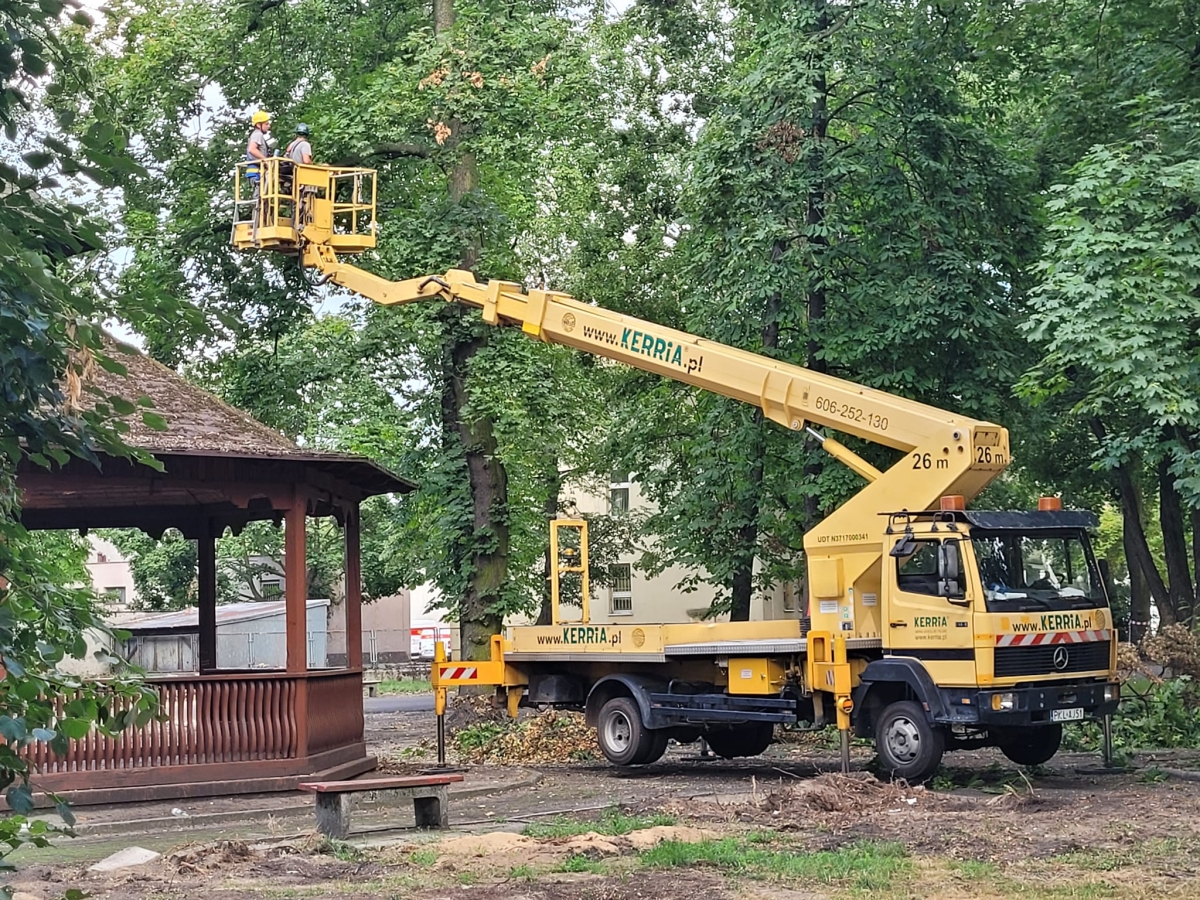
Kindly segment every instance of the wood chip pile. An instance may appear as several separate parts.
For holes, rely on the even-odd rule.
[[[510,723],[476,725],[455,735],[455,743],[461,756],[473,763],[508,764],[545,764],[577,762],[598,758],[600,754],[594,729],[585,724],[583,714],[550,710]],[[486,729],[480,733],[474,729]]]

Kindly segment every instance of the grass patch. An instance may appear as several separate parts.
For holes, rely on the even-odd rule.
[[[377,694],[384,695],[427,693],[433,691],[430,681],[415,679],[403,679],[399,680],[389,679],[380,682],[377,686]]]
[[[606,865],[601,861],[593,859],[583,854],[572,854],[551,871],[558,873],[585,873],[604,874]]]
[[[423,850],[415,850],[409,856],[409,860],[415,865],[426,868],[431,867],[436,864],[438,857],[438,852],[429,849]]]
[[[787,850],[768,850],[735,837],[694,843],[665,842],[640,854],[641,863],[651,867],[678,867],[710,865],[726,871],[752,877],[845,886],[858,890],[881,890],[889,888],[896,878],[909,875],[911,864],[903,844],[859,842],[834,851],[798,852]]]
[[[947,792],[962,789],[972,789],[987,793],[1003,794],[1013,789],[1026,789],[1028,781],[1021,771],[994,762],[984,769],[956,768],[941,766],[927,785],[933,791]],[[1037,774],[1031,770],[1031,774]]]
[[[1196,844],[1179,838],[1167,838],[1147,841],[1132,847],[1121,848],[1080,850],[1057,855],[1053,858],[1054,862],[1066,864],[1087,871],[1107,872],[1135,866],[1153,867],[1158,863],[1168,863],[1172,865],[1178,858],[1192,856],[1197,850]]]
[[[508,874],[508,878],[516,880],[522,880],[531,882],[535,880],[535,872],[533,868],[525,863],[511,868]]]
[[[364,855],[361,849],[351,844],[336,839],[324,838],[316,848],[318,853],[329,855],[343,862],[353,862],[360,861]]]
[[[972,881],[996,881],[1000,876],[1000,869],[994,864],[989,862],[969,860],[955,862],[953,866],[956,875],[965,880]]]
[[[575,836],[592,832],[612,836],[628,834],[633,831],[658,826],[673,825],[676,821],[674,816],[659,814],[647,816],[626,814],[616,806],[604,811],[600,818],[593,820],[581,820],[559,817],[546,822],[530,824],[521,832],[526,836],[536,838],[562,838]]]
[[[1104,882],[1084,882],[1080,883],[1061,885],[1027,884],[1014,885],[1011,890],[1011,895],[1032,900],[1105,900],[1119,896],[1115,887]]]

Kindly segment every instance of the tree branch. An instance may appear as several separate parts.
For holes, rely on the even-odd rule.
[[[413,157],[425,159],[431,156],[432,152],[429,148],[419,144],[407,143],[382,143],[362,154],[348,156],[332,161],[331,165],[344,167],[359,166],[371,161],[388,160]]]

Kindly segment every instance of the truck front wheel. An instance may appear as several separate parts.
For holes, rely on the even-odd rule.
[[[1061,723],[1035,727],[1016,727],[993,730],[993,736],[998,747],[1007,758],[1018,765],[1034,766],[1044,763],[1053,757],[1060,748],[1063,732]]]
[[[940,764],[945,748],[945,733],[931,725],[924,709],[917,702],[905,700],[892,703],[885,708],[877,720],[876,731],[876,748],[883,771],[891,778],[902,778],[913,783],[923,782],[932,776]]]
[[[602,752],[609,761],[617,765],[637,765],[657,760],[665,750],[667,741],[665,733],[651,730],[644,726],[636,703],[630,697],[618,697],[608,700],[602,707],[597,718],[597,737]]]

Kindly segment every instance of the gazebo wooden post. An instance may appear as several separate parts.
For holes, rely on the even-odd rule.
[[[200,529],[197,539],[198,561],[197,581],[198,591],[198,670],[201,675],[217,671],[216,580],[216,559],[215,540],[211,521],[206,520]]]
[[[309,749],[308,684],[305,677],[308,667],[307,601],[308,600],[306,546],[307,502],[302,490],[295,490],[292,503],[285,513],[285,548],[286,672],[298,676],[295,691],[296,756],[302,759],[308,756]]]
[[[285,544],[286,668],[287,673],[303,673],[308,670],[307,647],[308,643],[307,620],[306,504],[304,498],[298,491],[292,505],[285,513]]]
[[[345,607],[345,616],[347,667],[352,670],[361,670],[363,663],[361,599],[362,599],[361,569],[361,539],[359,506],[356,504],[346,512],[344,531]]]

